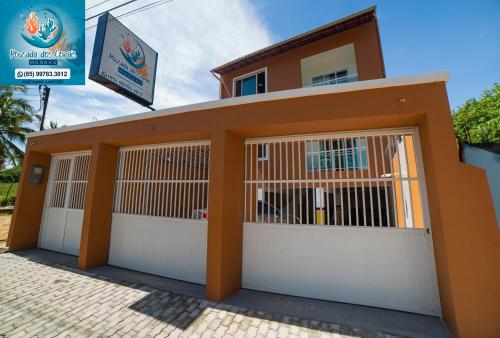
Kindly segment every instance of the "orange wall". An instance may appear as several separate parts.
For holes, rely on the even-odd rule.
[[[302,87],[301,70],[301,59],[348,44],[353,43],[355,52],[358,76],[358,80],[365,80],[381,78],[385,78],[385,71],[382,56],[377,22],[376,17],[374,20],[362,25],[336,34],[309,44],[275,56],[271,58],[252,64],[232,72],[225,74],[221,77],[222,82],[226,85],[227,91],[223,86],[220,91],[222,99],[232,96],[233,79],[244,74],[249,73],[262,68],[267,67],[267,77],[268,92],[298,88]],[[226,94],[229,90],[230,95]]]
[[[242,242],[244,151],[244,138],[399,127],[418,126],[420,135],[441,302],[445,321],[457,337],[497,337],[500,330],[500,237],[484,172],[459,162],[445,86],[443,82],[340,93],[336,93],[223,107],[153,118],[30,138],[26,166],[36,162],[48,164],[48,153],[96,148],[101,143],[114,147],[129,145],[205,139],[212,139],[210,206],[208,227],[207,298],[221,300],[241,287],[241,258]],[[112,159],[94,154],[85,211],[85,228],[96,224],[103,227],[104,239],[87,239],[87,256],[93,253],[92,262],[104,264],[107,260],[106,244],[110,223],[113,177]],[[28,185],[25,166],[20,184],[17,203],[9,240],[12,250],[36,247],[45,187],[32,187]],[[101,183],[106,186],[102,190],[96,187]],[[97,201],[105,204],[97,207]]]
[[[15,206],[8,237],[7,246],[12,250],[22,250],[37,247],[38,235],[42,218],[43,208],[50,166],[50,155],[31,151],[28,144],[27,150],[24,157],[23,166],[20,178],[20,183],[17,193]],[[34,185],[28,182],[31,169],[35,165],[43,165],[45,168],[42,184]]]

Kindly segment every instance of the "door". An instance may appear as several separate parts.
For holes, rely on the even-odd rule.
[[[430,220],[428,215],[423,168],[416,128],[408,129],[365,131],[246,140],[245,201],[242,287],[257,290],[399,310],[437,316],[441,315]],[[267,157],[260,156],[260,149],[269,149]]]
[[[77,256],[79,254],[81,233],[84,208],[84,203],[90,165],[90,152],[80,152],[78,153],[58,154],[52,156],[49,178],[39,239],[39,247],[41,248],[55,251]]]

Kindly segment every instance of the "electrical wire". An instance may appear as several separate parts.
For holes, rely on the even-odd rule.
[[[87,11],[91,9],[101,5],[107,2],[112,1],[110,0],[106,0],[102,1],[92,6],[85,9]]]
[[[155,7],[174,1],[175,0],[159,0],[135,9],[128,12],[123,13],[113,18],[116,19],[122,18],[136,14]],[[92,29],[93,28],[97,26],[97,24],[94,24],[94,25],[87,27],[86,30]]]
[[[138,1],[136,0],[130,0],[122,4],[116,6],[112,8],[94,15],[90,17],[85,19],[85,21],[88,21],[105,13],[119,8],[129,4]]]

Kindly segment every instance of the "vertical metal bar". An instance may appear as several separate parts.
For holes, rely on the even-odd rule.
[[[301,141],[304,143],[305,165],[305,184],[306,206],[306,223],[304,224],[309,224],[310,220],[309,213],[309,184],[308,184],[310,172],[309,168],[307,166],[307,158],[309,155],[309,158],[313,159],[312,146],[312,141]],[[309,152],[308,154],[307,147],[308,143],[310,146]],[[312,164],[312,159],[311,162]]]
[[[389,157],[390,177],[390,181],[391,185],[392,195],[393,212],[392,214],[394,223],[393,224],[394,227],[398,227],[397,210],[396,198],[395,191],[395,178],[393,165],[392,150],[393,152],[392,145],[392,138],[390,135],[386,135],[389,151]]]
[[[283,171],[282,164],[283,160],[282,151],[282,141],[279,142],[280,146],[280,224],[284,223],[283,222],[283,188],[282,184],[283,180]],[[286,174],[285,176],[285,181],[286,179]]]
[[[365,141],[367,149],[367,158],[369,182],[370,203],[371,224],[369,225],[374,226],[374,217],[373,198],[372,182],[373,178],[371,172],[371,166],[372,162],[370,159],[370,155],[368,137],[365,136]]]
[[[188,169],[187,188],[188,192],[186,201],[187,205],[187,209],[186,218],[191,218],[192,212],[192,205],[191,201],[193,195],[191,190],[192,186],[191,186],[193,170],[193,150],[194,146],[192,144],[189,148],[189,162],[188,160],[189,165]]]
[[[400,150],[401,145],[399,141],[399,135],[395,134],[397,135],[394,135],[397,141],[397,154],[398,162],[399,178],[401,190],[401,198],[402,206],[403,218],[404,228],[408,228],[408,226],[406,220],[405,200],[404,195],[403,187],[402,170],[401,158],[400,154],[401,152],[401,148]]]
[[[296,203],[295,194],[296,196],[295,183],[296,179],[295,172],[295,163],[296,165],[295,158],[295,142],[293,139],[291,142],[291,147],[292,167],[292,207],[293,205],[292,212],[292,218],[293,224],[296,224]]]
[[[412,193],[410,169],[409,165],[408,154],[408,148],[406,142],[406,136],[404,133],[402,136],[404,146],[405,158],[406,166],[407,178],[406,176],[408,186],[409,194],[410,205],[408,209],[410,213],[411,218],[411,222],[412,228],[415,228],[416,224],[415,223],[415,217],[413,207],[413,198]]]
[[[312,167],[311,169],[312,177],[312,203],[313,209],[312,207],[313,219],[313,224],[316,224],[316,204],[317,204],[316,200],[316,196],[315,167],[315,163],[316,155],[320,156],[319,155],[315,150],[314,146],[317,141],[311,141],[311,147],[312,159],[311,163]],[[319,143],[317,144],[318,148],[318,152],[319,150]]]
[[[196,183],[197,188],[196,207],[197,210],[200,210],[200,195],[201,185],[199,184],[203,184],[200,181],[202,177],[201,175],[202,173],[202,161],[201,157],[203,153],[202,150],[202,146],[198,146],[197,149],[198,164],[197,185]]]
[[[355,144],[353,137],[350,138],[351,142],[351,151],[353,163],[353,172],[354,192],[355,200],[356,220],[356,226],[360,226],[359,219],[359,214],[358,199],[357,180],[357,176],[356,172],[359,168],[357,161],[356,154],[356,150],[359,144]]]
[[[362,197],[363,219],[363,225],[365,226],[367,225],[366,218],[366,201],[365,188],[364,171],[365,169],[363,165],[363,147],[360,147],[363,143],[360,137],[358,135],[357,139],[358,145],[358,156],[361,160],[360,165],[361,185]],[[364,150],[366,153],[366,143],[364,143]]]
[[[166,187],[167,191],[167,198],[168,206],[166,209],[166,216],[168,217],[172,217],[172,196],[173,192],[172,185],[172,180],[174,167],[173,156],[174,158],[173,152],[174,149],[170,146],[168,146],[167,149],[168,154],[167,158],[168,158],[167,164],[168,166],[167,179],[167,183]]]
[[[274,224],[276,220],[277,196],[277,192],[276,194],[277,188],[276,168],[276,159],[277,155],[276,148],[276,143],[275,141],[271,144],[273,144],[273,176],[274,186],[273,184],[274,192],[274,200],[273,204],[274,208],[274,212],[273,222]],[[280,191],[280,195],[281,197],[281,193]]]
[[[382,167],[384,180],[385,202],[386,217],[387,223],[387,227],[390,227],[389,206],[388,201],[387,185],[389,183],[385,180],[387,180],[387,173],[385,164],[385,160],[382,135],[379,135],[379,139],[381,155]]]
[[[249,145],[250,147],[250,191],[249,198],[250,202],[249,206],[250,210],[249,209],[250,218],[250,222],[253,222],[252,212],[254,208],[253,207],[254,200],[253,199],[253,181],[254,183],[253,174],[253,143]]]
[[[331,148],[329,145],[327,148],[328,140],[326,139],[322,139],[324,146],[323,152],[325,161],[325,167],[323,171],[324,177],[324,179],[322,185],[326,185],[326,222],[323,224],[330,225],[330,221],[329,194],[329,171],[330,161],[329,163],[330,156],[330,152],[329,152]],[[323,199],[325,195],[323,192]]]
[[[381,218],[381,213],[380,192],[380,183],[379,179],[380,179],[378,167],[378,158],[375,139],[375,135],[372,138],[372,144],[374,152],[375,168],[375,173],[377,180],[377,195],[378,215],[379,226],[382,226]]]
[[[134,180],[136,179],[139,165],[138,158],[138,151],[134,150],[132,152],[133,163],[132,164],[131,178],[130,187],[131,191],[130,212],[131,214],[135,214],[135,210],[136,190],[136,185]]]
[[[244,149],[244,197],[244,222],[247,222],[247,200],[248,184],[247,161],[248,152],[247,150],[248,146],[245,142]]]
[[[350,194],[351,196],[350,184],[349,169],[350,171],[349,164],[349,157],[347,149],[348,149],[347,141],[345,137],[343,139],[343,149],[345,157],[344,159],[345,161],[345,166],[346,172],[345,172],[347,180],[346,181],[347,188],[348,208],[348,214],[349,226],[353,225],[352,224],[351,205],[351,201]]]
[[[345,219],[344,204],[343,176],[345,176],[343,172],[344,169],[345,171],[345,160],[343,155],[343,151],[341,148],[341,144],[342,142],[340,138],[337,138],[337,147],[339,162],[338,160],[339,166],[339,182],[340,188],[341,210],[341,216],[342,226],[346,225]]]
[[[289,170],[288,151],[288,141],[285,141],[285,146],[286,170],[286,223],[289,223],[289,205],[290,201],[289,196],[289,187],[288,183],[290,179],[289,178]],[[282,212],[283,214],[283,209]]]
[[[177,146],[173,149],[175,149],[176,155],[175,157],[176,165],[174,177],[174,188],[173,209],[173,216],[171,217],[178,217],[177,210],[177,204],[178,198],[177,200],[178,187],[179,167],[180,163],[179,158],[180,147]]]
[[[337,214],[336,192],[336,188],[335,184],[336,180],[336,169],[335,152],[335,148],[333,140],[333,138],[330,138],[330,144],[331,164],[332,162],[331,169],[332,180],[333,206],[333,224],[331,225],[338,225]]]
[[[267,165],[267,178],[266,176],[267,184],[267,192],[268,214],[268,218],[270,218],[270,204],[271,206],[270,199],[271,199],[270,196],[270,148],[268,143],[264,143],[266,144],[263,144],[266,154],[267,160],[265,160],[265,164]]]
[[[301,225],[303,223],[302,206],[302,180],[301,163],[303,158],[301,155],[301,145],[302,141],[299,140],[297,143],[298,161],[298,168],[299,188],[299,220]]]
[[[207,205],[207,211],[208,209],[208,199],[210,188],[210,183],[209,185],[210,177],[210,166],[211,148],[211,144],[210,144],[205,147],[207,147],[208,155],[207,172],[207,184],[206,182],[207,188],[207,199],[206,197]]]

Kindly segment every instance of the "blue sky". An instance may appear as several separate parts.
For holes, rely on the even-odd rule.
[[[500,83],[500,19],[500,0],[462,1],[393,1],[335,0],[175,0],[159,7],[120,19],[148,44],[158,51],[159,55],[154,108],[163,108],[218,99],[218,83],[208,71],[214,67],[240,56],[346,16],[373,5],[377,5],[384,60],[388,77],[441,70],[449,70],[451,78],[448,87],[451,108],[456,107],[469,98],[478,96],[496,81]],[[53,86],[47,116],[47,125],[50,120],[69,125],[99,120],[146,111],[147,109],[87,79],[86,86]],[[86,70],[88,74],[95,32],[94,28],[86,30]],[[88,11],[87,17],[124,2],[124,0],[110,0],[104,4]],[[154,0],[140,0],[111,13],[116,16],[149,3]],[[86,0],[86,8],[98,3],[103,0]],[[87,28],[97,23],[95,19],[87,22]],[[33,88],[30,93],[35,96],[38,90]]]
[[[440,70],[447,70],[451,73],[447,88],[451,107],[455,108],[469,98],[479,96],[484,89],[491,87],[494,82],[500,82],[500,0],[453,1],[441,0],[429,1],[425,0],[373,1],[358,0],[354,1],[317,0],[313,1],[267,0],[256,0],[258,11],[264,15],[264,21],[271,31],[273,42],[292,36],[371,6],[376,4],[386,71],[388,77]]]

